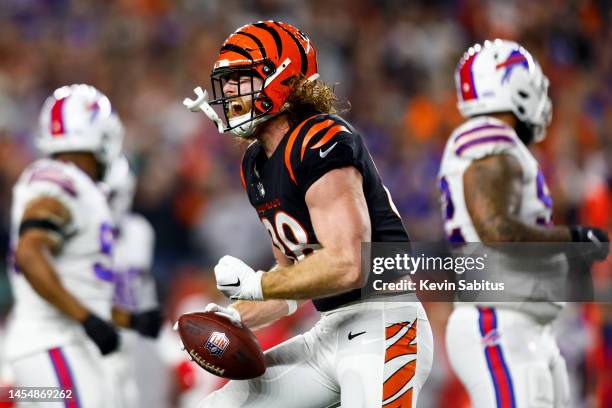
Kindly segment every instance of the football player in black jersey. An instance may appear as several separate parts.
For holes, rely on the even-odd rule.
[[[252,327],[259,327],[291,313],[303,302],[311,299],[322,314],[320,321],[308,331],[266,352],[267,371],[259,378],[247,381],[233,381],[204,400],[203,407],[325,407],[340,403],[345,407],[415,407],[418,394],[430,370],[433,353],[433,340],[427,316],[413,292],[373,302],[361,298],[360,293],[367,278],[361,268],[361,242],[409,242],[409,237],[361,137],[346,121],[335,115],[333,91],[318,79],[316,53],[313,43],[298,29],[282,22],[264,21],[240,27],[223,44],[211,74],[213,98],[198,88],[196,100],[185,99],[185,103],[192,111],[201,110],[215,122],[220,130],[252,141],[245,153],[241,168],[242,183],[250,201],[270,235],[277,264],[270,272],[255,271],[239,259],[229,256],[222,257],[215,269],[218,290],[237,302],[226,308],[213,304],[206,308]],[[216,104],[222,108],[221,116],[213,108]]]

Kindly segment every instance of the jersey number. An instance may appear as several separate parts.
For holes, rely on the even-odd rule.
[[[547,209],[552,209],[553,204],[552,199],[545,180],[544,175],[539,168],[536,178],[537,194],[538,199],[542,202]],[[540,217],[536,219],[537,224],[542,225],[549,225],[552,221],[550,217]]]
[[[441,194],[442,207],[444,216],[445,222],[449,222],[453,218],[455,209],[448,183],[445,177],[442,177],[439,182],[439,186]],[[452,230],[447,236],[447,240],[452,243],[465,243],[465,240],[463,236],[459,227]]]
[[[115,237],[113,229],[111,225],[107,223],[103,223],[100,227],[99,237],[100,247],[100,252],[110,257],[112,254],[112,248],[114,243]],[[104,265],[100,263],[94,263],[94,272],[97,277],[103,281],[112,282],[114,281],[114,276],[113,271]]]
[[[275,214],[274,221],[274,226],[265,216],[260,219],[268,232],[273,242],[274,246],[281,250],[285,256],[295,260],[300,260],[305,256],[311,253],[313,249],[304,247],[308,244],[308,234],[298,221],[283,211],[279,211]]]

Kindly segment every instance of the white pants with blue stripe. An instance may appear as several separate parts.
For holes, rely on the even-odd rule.
[[[66,390],[70,390],[68,398],[61,402],[22,402],[16,406],[21,407],[27,407],[106,408],[117,406],[109,378],[102,363],[102,357],[92,344],[78,342],[41,351],[10,361],[11,369],[14,375],[15,387],[56,387]]]
[[[560,353],[552,333],[550,324],[544,325],[540,324],[527,314],[515,310],[492,307],[478,307],[474,305],[458,305],[450,316],[446,331],[446,344],[451,366],[469,393],[473,408],[560,408],[569,406],[569,383],[564,359]]]

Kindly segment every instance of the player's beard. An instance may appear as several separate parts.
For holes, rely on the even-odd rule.
[[[252,95],[249,95],[232,98],[228,103],[227,114],[227,118],[230,119],[244,115],[250,112],[253,108],[253,100]]]

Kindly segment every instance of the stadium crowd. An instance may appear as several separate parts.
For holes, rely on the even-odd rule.
[[[240,257],[253,266],[266,267],[272,262],[268,238],[245,198],[240,182],[239,163],[245,145],[241,142],[228,143],[204,115],[189,113],[180,103],[198,85],[209,87],[210,68],[225,35],[237,26],[261,19],[279,19],[296,25],[311,36],[318,50],[321,78],[335,87],[343,113],[362,133],[413,240],[434,241],[443,239],[436,176],[446,138],[461,119],[455,106],[454,67],[468,45],[495,37],[517,40],[533,53],[550,79],[554,114],[546,140],[535,148],[553,196],[556,222],[593,224],[612,231],[612,51],[611,8],[599,0],[504,1],[450,0],[419,1],[383,0],[204,0],[119,0],[103,2],[91,0],[5,0],[0,7],[0,255],[7,250],[11,187],[22,169],[36,155],[33,142],[43,97],[59,85],[84,82],[94,85],[108,95],[127,128],[125,147],[139,180],[134,209],[149,218],[157,234],[155,271],[163,300],[171,304],[184,279],[206,279],[217,259],[227,253]],[[570,321],[595,336],[585,341],[586,353],[568,359],[580,381],[578,399],[612,398],[612,322],[606,322],[599,308],[574,309]],[[423,399],[423,406],[458,406],[441,400],[457,386],[441,368],[433,373],[429,382],[446,390]],[[428,309],[435,333],[442,333],[450,305],[435,304]],[[3,267],[0,271],[0,311],[9,310],[10,297]],[[612,269],[609,262],[596,271],[599,284],[612,286]]]

